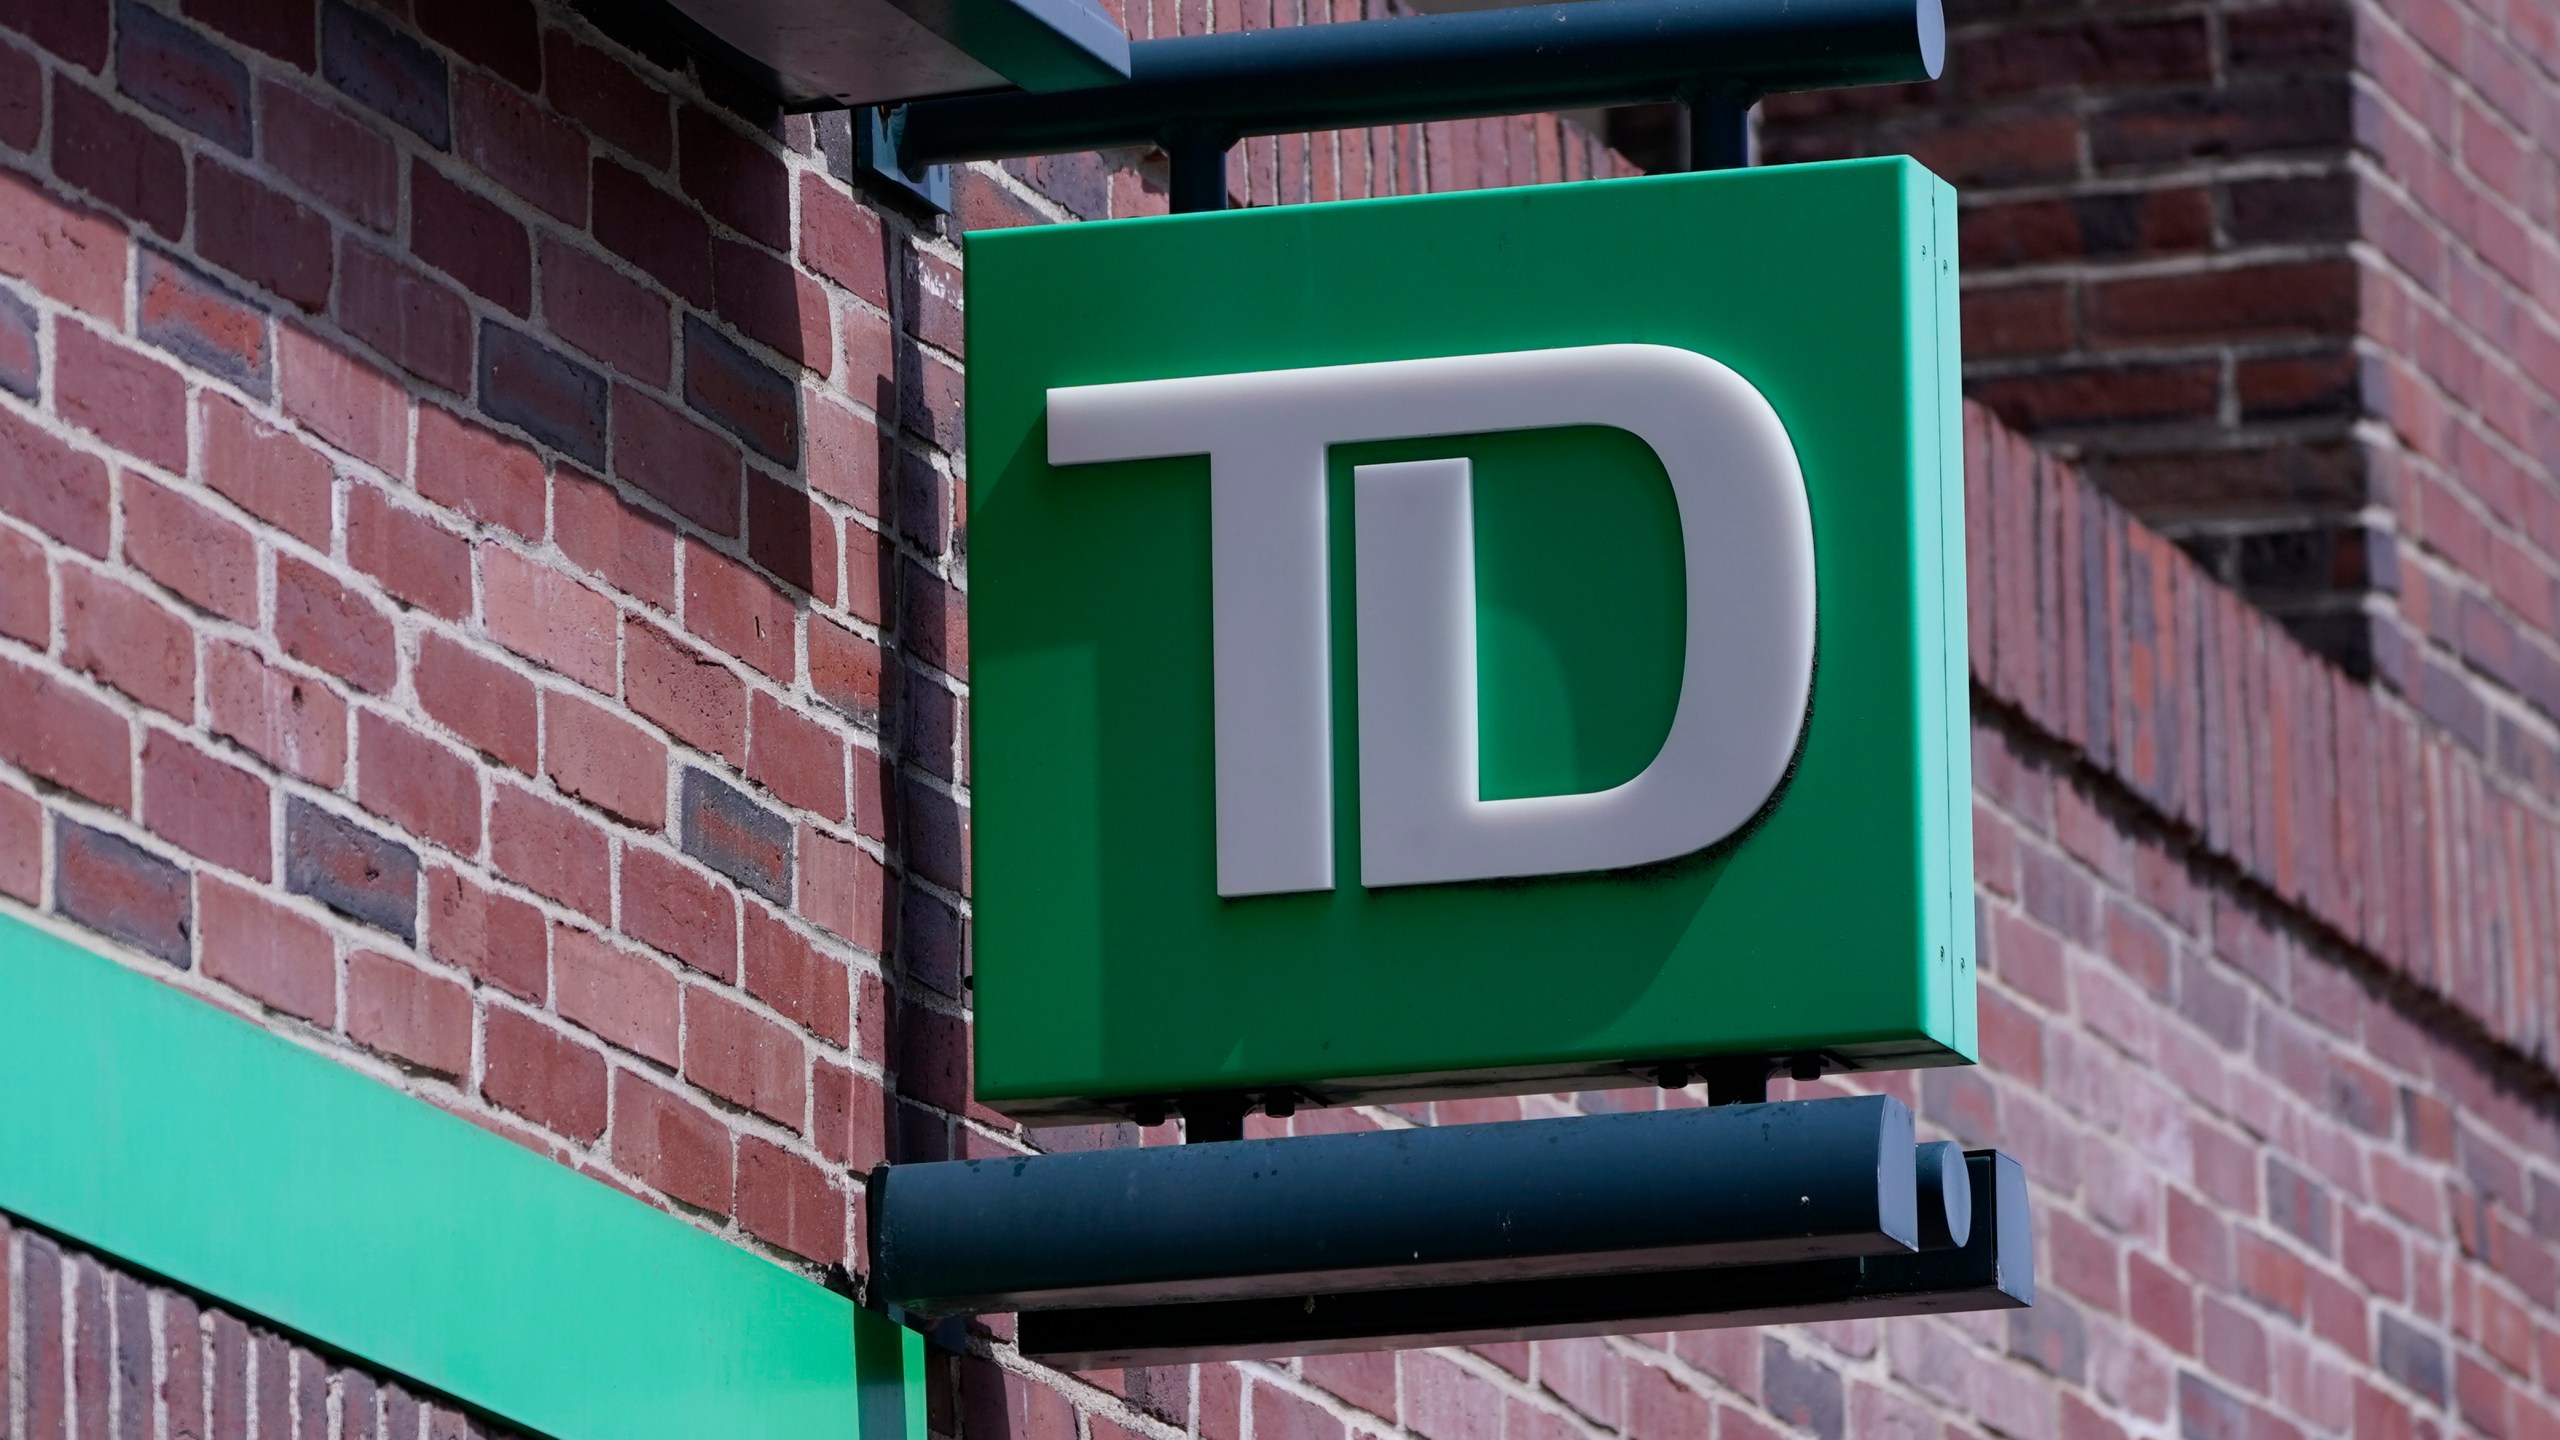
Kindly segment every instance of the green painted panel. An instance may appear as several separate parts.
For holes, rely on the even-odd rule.
[[[489,1411],[514,1425],[567,1440],[719,1436],[923,1440],[920,1340],[826,1289],[412,1097],[22,920],[0,920],[0,1208]]]
[[[1566,1078],[1624,1078],[1645,1061],[1817,1050],[1862,1066],[1962,1063],[1971,1058],[1970,815],[1964,764],[1960,426],[1952,364],[1954,271],[1941,236],[1953,192],[1909,160],[1888,159],[985,233],[967,240],[977,1085],[986,1102],[1027,1117],[1105,1113],[1116,1098],[1295,1085],[1328,1099],[1544,1088]],[[1739,841],[1635,871],[1369,891],[1360,886],[1349,470],[1356,462],[1463,455],[1473,461],[1485,798],[1595,790],[1639,770],[1660,743],[1679,683],[1681,554],[1660,465],[1631,436],[1576,428],[1335,447],[1331,461],[1335,890],[1221,900],[1215,886],[1207,460],[1048,466],[1044,412],[1050,387],[1621,342],[1679,345],[1724,361],[1768,396],[1798,449],[1811,501],[1818,581],[1815,693],[1799,762],[1777,804]]]

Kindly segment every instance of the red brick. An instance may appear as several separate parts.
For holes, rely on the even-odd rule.
[[[440,868],[429,871],[427,885],[429,905],[427,952],[530,1002],[541,1003],[549,994],[546,933],[542,913],[530,904],[483,887],[455,871]]]
[[[684,743],[742,764],[746,754],[747,688],[739,676],[718,658],[686,644],[656,626],[635,618],[625,622],[627,700],[633,710],[663,727]]]
[[[345,216],[377,232],[389,233],[398,220],[400,167],[391,141],[373,126],[288,84],[262,82],[259,97],[263,135],[261,158],[276,171]],[[271,0],[239,0],[249,8],[271,8]],[[290,7],[277,7],[279,13],[290,13]]]
[[[542,55],[535,9],[525,0],[450,0],[443,4],[420,10],[419,24],[426,35],[466,59],[496,71],[513,86],[528,91],[540,88],[542,73]],[[465,71],[456,81],[479,80],[477,76]]]
[[[225,640],[208,640],[203,656],[203,685],[211,733],[233,741],[290,774],[334,790],[342,777],[347,749],[346,705],[325,683],[280,670],[249,649]]]
[[[317,56],[314,14],[304,7],[274,4],[269,0],[185,0],[184,14],[235,40],[307,72],[315,66]]]
[[[610,846],[603,829],[566,807],[504,782],[497,784],[489,818],[490,862],[499,874],[602,923],[610,923]]]
[[[144,107],[237,153],[246,154],[250,147],[251,117],[249,76],[241,62],[192,28],[145,7],[130,7],[119,14],[117,55],[118,89]]]
[[[72,565],[60,569],[64,664],[91,675],[139,701],[184,722],[193,719],[196,673],[194,634],[186,622],[141,593],[84,566]]]
[[[782,801],[834,821],[846,815],[845,747],[841,738],[768,694],[759,692],[751,698],[752,723],[747,774]]]
[[[360,1045],[419,1069],[453,1080],[468,1073],[471,1058],[473,1009],[469,990],[456,982],[396,958],[360,949],[349,956],[346,974],[348,1036]]]
[[[613,407],[615,474],[660,501],[678,515],[718,535],[736,536],[741,526],[740,459],[737,448],[717,434],[628,386],[617,387]]]
[[[332,282],[331,234],[326,216],[241,171],[201,155],[195,165],[197,252],[206,260],[232,272],[307,311],[316,312],[326,306]]]
[[[539,741],[536,691],[531,681],[496,659],[484,656],[441,632],[430,631],[421,635],[413,680],[421,709],[483,753],[528,775],[537,772]]]
[[[552,333],[583,352],[652,387],[665,387],[672,377],[671,305],[661,293],[585,252],[546,235],[542,247],[542,314]]]
[[[472,386],[473,327],[467,303],[459,293],[383,251],[350,236],[341,247],[335,313],[343,329],[410,373],[449,392],[468,395]]]
[[[433,405],[421,406],[418,419],[416,487],[422,496],[472,519],[501,527],[533,541],[546,534],[546,482],[542,458],[524,445]]]
[[[687,1078],[713,1093],[795,1129],[802,1123],[806,1094],[806,1064],[802,1044],[791,1032],[715,991],[691,985],[684,995],[684,1068]]]
[[[800,255],[811,268],[884,312],[889,308],[885,243],[879,218],[815,170],[802,173],[800,185]]]
[[[224,396],[208,391],[200,395],[199,418],[204,439],[204,479],[212,489],[316,549],[326,551],[331,543],[334,476],[327,458],[288,433],[269,426]]]
[[[0,633],[42,650],[49,648],[53,622],[51,567],[40,543],[12,528],[0,527]]]
[[[187,469],[188,433],[184,382],[174,368],[94,333],[82,325],[65,320],[54,324],[56,404],[62,416],[125,453],[169,471],[182,473]]]
[[[282,326],[278,338],[280,388],[285,411],[346,453],[395,475],[406,474],[410,407],[407,395],[385,375],[297,327]]]
[[[255,625],[259,606],[256,544],[248,531],[202,506],[189,496],[138,474],[128,474],[122,484],[125,518],[123,545],[126,560],[185,599],[229,619]],[[6,630],[5,616],[0,614],[0,630]]]
[[[483,1095],[495,1105],[576,1141],[591,1142],[603,1133],[607,1112],[607,1067],[602,1056],[532,1017],[502,1006],[491,1006],[485,1015]]]
[[[814,1261],[831,1264],[844,1259],[846,1201],[816,1165],[757,1136],[747,1134],[738,1141],[737,1218],[746,1230],[771,1244]]]
[[[557,477],[558,544],[572,562],[629,595],[671,613],[676,607],[676,530],[662,519],[624,501],[607,482],[564,464]]]
[[[561,1016],[593,1033],[613,1046],[672,1069],[678,1062],[679,985],[674,973],[644,957],[619,948],[589,932],[557,925],[552,928],[556,1006]]]
[[[711,217],[774,250],[786,250],[791,246],[789,172],[778,155],[758,141],[736,131],[706,110],[687,106],[679,117],[680,168],[686,191]]]
[[[45,817],[41,803],[33,796],[10,786],[0,786],[0,892],[34,907],[42,902],[43,836]],[[5,1344],[5,1322],[0,1322],[0,1344]],[[0,1286],[5,1286],[5,1275],[0,1275]]]
[[[456,77],[455,149],[459,157],[546,212],[573,227],[584,227],[587,209],[587,143],[580,131],[544,110],[522,91],[469,72]]]
[[[184,361],[265,399],[272,394],[272,349],[269,320],[264,310],[188,265],[156,251],[143,252],[136,336]]]
[[[551,30],[544,38],[550,99],[555,106],[608,143],[618,146],[647,164],[662,168],[672,160],[673,149],[668,96],[610,55],[580,42],[564,30]]]
[[[51,93],[54,116],[52,158],[53,172],[63,181],[173,241],[185,231],[188,210],[186,162],[180,146],[159,131],[74,82],[68,75],[56,73]]]
[[[509,649],[601,693],[612,694],[616,687],[616,612],[610,600],[567,575],[498,546],[483,544],[480,548],[483,586],[484,622],[491,637]]]
[[[187,967],[194,920],[188,875],[180,867],[124,838],[75,823],[58,813],[55,817],[54,907],[67,919],[93,928],[180,968]]]
[[[679,197],[660,189],[644,176],[610,159],[598,157],[591,170],[592,228],[597,241],[651,275],[677,296],[693,305],[707,307],[714,302],[708,227],[701,214]]]
[[[967,608],[965,596],[945,579],[910,560],[899,563],[901,639],[910,653],[950,675],[960,676],[966,673],[968,654]]]
[[[705,1109],[626,1070],[615,1074],[612,1155],[615,1165],[636,1179],[695,1209],[726,1216],[733,1202],[734,1142],[722,1121]]]
[[[886,870],[879,860],[852,843],[835,838],[804,824],[799,831],[798,910],[805,918],[864,950],[879,954],[884,944]]]
[[[718,314],[750,338],[822,376],[832,372],[834,357],[830,302],[823,287],[765,249],[736,241],[720,240],[714,246],[715,297]]]
[[[762,905],[750,902],[746,908],[744,987],[776,1011],[839,1049],[851,1040],[851,1004],[849,974],[844,962],[826,953]]]
[[[0,510],[83,552],[103,558],[107,555],[111,527],[109,478],[105,464],[4,410],[0,410]]]
[[[811,489],[876,518],[880,510],[879,485],[881,440],[871,420],[815,392],[803,392],[802,409],[807,435],[804,470]]]
[[[2130,1319],[2174,1350],[2187,1355],[2196,1354],[2195,1290],[2184,1281],[2137,1252],[2127,1256],[2127,1294]]]
[[[398,506],[380,488],[359,482],[349,489],[347,516],[347,557],[350,564],[379,582],[392,597],[450,620],[464,620],[472,608],[471,545],[423,513]]]
[[[2131,344],[2202,335],[2219,338],[2333,333],[2353,325],[2357,292],[2355,263],[2342,260],[2255,265],[2221,270],[2113,280],[2094,287],[2086,311],[2092,339],[2101,344]]]
[[[622,932],[724,982],[737,977],[739,947],[735,895],[726,885],[671,857],[636,846],[626,846],[621,856]]]
[[[112,323],[122,318],[131,245],[121,225],[86,210],[64,205],[19,174],[0,170],[0,271],[24,279],[48,296]]]
[[[411,167],[411,249],[420,261],[447,274],[481,297],[519,317],[530,313],[532,294],[532,250],[525,226],[492,201],[455,183],[421,157]]]
[[[787,684],[797,679],[795,608],[786,594],[728,557],[690,539],[685,546],[685,628],[720,650]]]
[[[822,1060],[812,1070],[813,1142],[827,1159],[861,1175],[886,1160],[886,1097],[876,1080]]]
[[[820,697],[866,727],[878,727],[881,711],[882,655],[876,643],[820,615],[811,615],[809,624],[810,682]]]
[[[325,572],[290,555],[276,556],[276,638],[287,654],[374,694],[388,693],[396,680],[397,662],[392,620],[379,604]]]
[[[838,526],[834,516],[802,490],[758,472],[749,476],[747,508],[749,558],[791,588],[812,597],[819,605],[834,606],[838,592]]]
[[[561,790],[643,829],[661,829],[666,822],[666,747],[641,729],[595,705],[561,692],[545,695],[545,770]]]
[[[1258,1440],[1342,1440],[1346,1433],[1343,1423],[1312,1402],[1287,1393],[1265,1382],[1252,1384],[1247,1395],[1247,1406],[1254,1434]]]
[[[481,835],[481,793],[477,769],[468,758],[369,708],[358,715],[358,798],[363,807],[393,822],[405,832],[465,856],[477,854]]]
[[[155,730],[146,738],[140,759],[143,820],[151,831],[192,854],[263,882],[271,877],[272,825],[270,787],[255,774],[218,760],[173,735]]]
[[[334,942],[324,927],[263,897],[207,877],[198,882],[197,909],[203,970],[207,977],[238,990],[268,1006],[324,1026],[334,1026],[338,1012]]]

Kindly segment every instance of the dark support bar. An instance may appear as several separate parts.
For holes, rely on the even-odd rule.
[[[1127,83],[1056,94],[1007,93],[919,102],[904,111],[899,152],[908,166],[1144,145],[1168,147],[1266,135],[1701,97],[1699,169],[1714,155],[1738,155],[1741,122],[1722,107],[1746,112],[1751,99],[1770,93],[1934,79],[1944,65],[1945,37],[1941,0],[1604,0],[1159,39],[1133,44]]]
[[[2034,1248],[2023,1173],[2015,1161],[1990,1150],[1964,1156],[1971,1208],[1969,1232],[1958,1249],[1736,1267],[1556,1278],[1500,1279],[1479,1283],[1356,1293],[1320,1293],[1247,1300],[1045,1311],[1019,1317],[1019,1346],[1026,1356],[1076,1370],[1873,1317],[2022,1308],[2033,1303]]]
[[[1951,1215],[1970,1199],[1929,1147],[1915,1146],[1910,1112],[1890,1096],[1859,1097],[882,1167],[869,1184],[872,1289],[882,1301],[928,1317],[991,1310],[1186,1302],[1651,1269],[1675,1269],[1913,1252],[1929,1236],[1960,1244]]]
[[[1750,123],[1751,101],[1720,95],[1698,95],[1689,100],[1686,107],[1689,130],[1689,169],[1710,170],[1748,167],[1750,163]]]

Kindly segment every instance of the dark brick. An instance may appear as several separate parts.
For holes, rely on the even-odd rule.
[[[336,89],[415,133],[440,150],[449,146],[451,133],[449,87],[446,62],[429,47],[369,13],[339,0],[323,0],[321,15],[322,74]]]
[[[555,107],[605,142],[620,147],[646,164],[664,169],[673,156],[668,96],[610,54],[582,43],[565,30],[553,29],[545,38],[548,95]]]
[[[622,385],[613,403],[616,473],[677,513],[716,534],[734,537],[740,529],[739,457],[736,447],[712,431],[642,392]]]
[[[419,861],[414,850],[298,797],[289,797],[286,814],[286,885],[292,893],[306,895],[355,920],[375,926],[415,943]]]
[[[412,166],[412,250],[422,262],[448,273],[485,298],[519,316],[529,314],[532,297],[532,248],[526,228],[497,204],[458,185],[421,158]]]
[[[797,460],[797,389],[784,375],[754,359],[746,351],[698,317],[688,313],[684,322],[686,400],[697,410],[766,456],[787,464]]]
[[[188,206],[186,161],[177,143],[58,73],[53,85],[53,168],[62,180],[172,240],[185,231]]]
[[[518,425],[536,438],[591,466],[604,464],[607,429],[607,386],[601,375],[517,331],[485,320],[481,328],[479,395],[481,407],[491,418]]]
[[[184,0],[184,14],[235,40],[307,72],[317,63],[316,10],[284,0]]]
[[[495,71],[521,90],[538,91],[542,85],[542,57],[535,11],[525,0],[434,0],[419,7],[419,24],[426,35],[466,59]]]
[[[594,162],[591,181],[592,229],[599,242],[648,273],[685,301],[705,308],[713,303],[714,292],[709,229],[701,214],[683,199],[660,189],[634,170],[601,157]]]
[[[117,64],[119,89],[147,108],[244,156],[253,143],[248,69],[235,58],[187,26],[132,0],[121,0],[117,7]]]
[[[553,334],[587,354],[647,384],[664,388],[671,378],[670,303],[659,291],[624,273],[608,262],[546,236],[542,244],[541,281],[543,319]]]
[[[457,154],[483,173],[570,226],[583,227],[586,221],[589,147],[586,135],[522,91],[475,73],[466,73],[457,79]]]
[[[2424,1333],[2394,1314],[2385,1312],[2379,1316],[2376,1358],[2383,1372],[2434,1403],[2443,1404],[2447,1395],[2447,1364],[2444,1348],[2438,1339]]]
[[[689,855],[781,906],[790,906],[793,880],[793,831],[789,820],[756,804],[744,793],[702,770],[687,769],[682,786],[683,849]]]
[[[1841,1440],[1845,1415],[1842,1385],[1836,1370],[1798,1355],[1793,1349],[1773,1337],[1764,1337],[1763,1350],[1765,1404],[1774,1415],[1829,1440]]]
[[[472,386],[472,325],[466,301],[458,294],[388,254],[351,237],[342,245],[337,305],[338,320],[347,331],[415,375],[455,393],[468,394]]]
[[[2035,1306],[2010,1313],[2008,1352],[2075,1386],[2086,1382],[2087,1338],[2084,1318],[2076,1305],[2049,1291],[2038,1296]]]
[[[31,53],[0,41],[0,146],[22,152],[31,151],[41,134],[45,84],[41,65]]]
[[[2178,1411],[2181,1440],[2246,1440],[2256,1432],[2249,1422],[2248,1408],[2240,1399],[2192,1372],[2179,1375]]]
[[[12,292],[0,291],[0,387],[30,401],[37,399],[41,382],[41,357],[38,339],[39,318],[33,308]]]
[[[65,916],[183,969],[189,965],[193,919],[189,876],[178,865],[120,837],[55,816],[55,905]]]
[[[197,252],[206,259],[272,291],[309,312],[324,308],[331,288],[332,259],[329,223],[322,214],[207,155],[197,159]]]
[[[271,394],[272,350],[266,314],[255,304],[184,261],[147,246],[140,253],[138,337],[195,366],[263,398]]]

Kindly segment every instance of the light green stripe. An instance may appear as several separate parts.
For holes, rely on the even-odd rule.
[[[564,1439],[856,1436],[863,1440],[923,1440],[919,1339],[817,1285],[433,1107],[16,918],[0,914],[0,1208],[533,1430]]]

